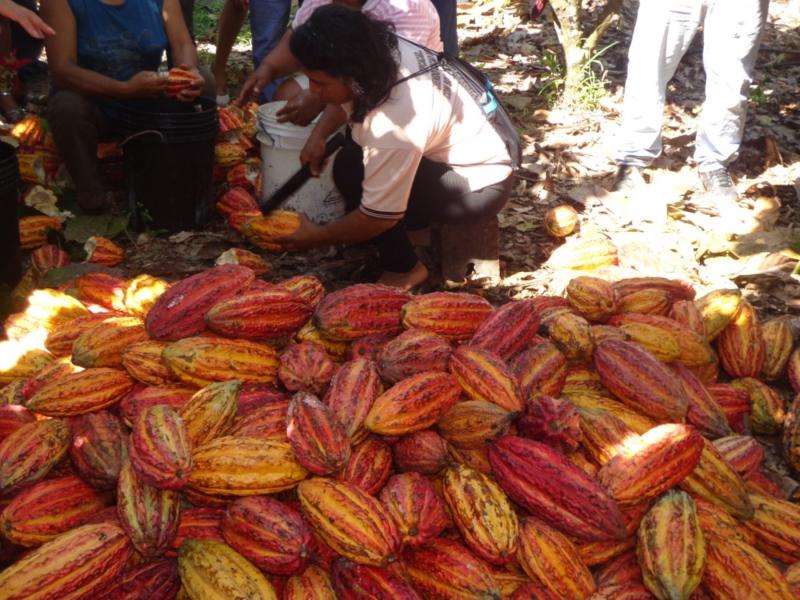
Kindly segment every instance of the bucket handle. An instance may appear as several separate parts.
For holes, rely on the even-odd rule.
[[[150,129],[152,130],[143,130],[129,136],[123,140],[119,143],[119,147],[121,148],[130,141],[143,135],[150,134],[156,134],[160,139],[163,142],[165,138],[164,134],[158,130]]]

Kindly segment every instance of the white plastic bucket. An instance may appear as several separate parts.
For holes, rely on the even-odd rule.
[[[274,114],[286,104],[283,100],[264,104],[258,108],[258,129],[257,138],[261,145],[262,171],[262,199],[266,199],[290,178],[301,167],[299,155],[314,126],[314,122],[304,127],[288,123],[279,123]],[[304,213],[308,218],[317,223],[325,223],[337,219],[345,214],[345,205],[344,200],[334,185],[332,174],[333,157],[330,157],[325,168],[319,177],[310,179],[283,204],[282,208]]]

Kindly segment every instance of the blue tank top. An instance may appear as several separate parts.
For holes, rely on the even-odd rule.
[[[163,0],[127,0],[119,6],[105,4],[100,0],[68,0],[76,21],[78,65],[120,81],[126,81],[139,71],[148,70],[157,70],[167,43],[162,14]]]

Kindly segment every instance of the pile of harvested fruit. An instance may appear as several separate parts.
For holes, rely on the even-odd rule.
[[[800,400],[787,404],[789,392],[800,393],[800,354],[786,321],[761,322],[753,307],[736,291],[716,291],[701,298],[684,282],[655,277],[608,282],[591,276],[575,276],[563,297],[536,297],[493,307],[482,296],[461,292],[437,292],[416,296],[379,285],[359,284],[330,293],[311,275],[270,283],[256,277],[258,256],[233,250],[227,262],[172,284],[144,274],[129,280],[107,273],[86,273],[58,289],[36,289],[25,309],[6,320],[7,340],[0,343],[0,596],[9,599],[436,599],[793,599],[800,595],[800,511],[765,467],[763,441],[780,437],[788,466],[800,468]]]

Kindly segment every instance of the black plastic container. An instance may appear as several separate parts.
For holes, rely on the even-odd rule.
[[[217,107],[214,101],[202,98],[193,104],[164,100],[130,103],[116,107],[118,114],[118,124],[126,138],[123,145],[129,202],[136,229],[147,226],[172,232],[199,227],[206,223],[210,216],[213,199],[212,179],[214,162],[214,148],[218,131]]]
[[[0,141],[0,284],[15,285],[22,275],[18,214],[19,187],[20,183],[18,165],[15,147]]]

